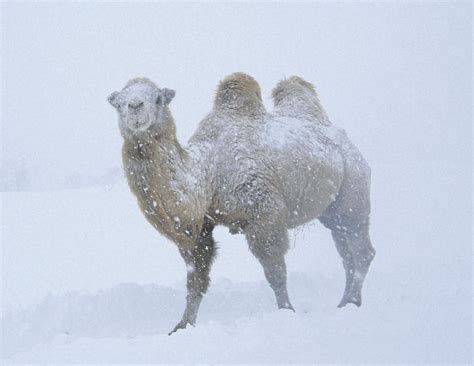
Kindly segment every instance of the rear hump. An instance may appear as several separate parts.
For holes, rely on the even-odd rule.
[[[288,78],[281,80],[272,91],[272,95],[276,112],[281,115],[289,116],[297,118],[299,117],[303,117],[317,120],[320,124],[329,125],[330,123],[326,113],[320,102],[315,88],[313,84],[298,76],[292,76]]]

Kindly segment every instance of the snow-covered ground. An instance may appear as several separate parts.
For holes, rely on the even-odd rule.
[[[165,2],[73,2],[1,2],[1,108],[0,189],[1,213],[1,363],[10,363],[306,363],[472,363],[472,5],[468,2],[424,2],[199,3]],[[362,307],[336,308],[344,288],[344,272],[329,232],[316,222],[291,233],[291,248],[287,256],[290,296],[297,313],[277,310],[273,296],[256,259],[250,253],[243,238],[218,227],[219,254],[211,272],[212,284],[203,302],[196,327],[167,336],[184,311],[186,268],[175,246],[157,233],[143,218],[121,175],[120,138],[115,113],[105,98],[131,78],[142,75],[178,92],[170,107],[175,118],[180,142],[187,141],[211,107],[217,81],[234,71],[246,71],[260,82],[265,105],[271,110],[271,90],[282,77],[297,74],[314,83],[331,121],[344,129],[372,166],[372,240],[377,252],[364,286]]]
[[[470,188],[465,184],[452,191],[452,186],[462,181],[464,165],[405,164],[404,185],[397,176],[399,167],[374,166],[372,234],[377,256],[366,282],[362,307],[336,308],[344,283],[342,266],[328,232],[319,224],[311,225],[295,233],[292,248],[288,255],[289,289],[296,313],[276,310],[272,292],[264,281],[262,271],[248,250],[242,236],[232,236],[222,229],[217,232],[221,252],[212,271],[213,284],[203,303],[196,328],[187,329],[169,337],[167,333],[179,319],[184,306],[185,288],[185,267],[174,246],[154,232],[142,217],[124,183],[106,189],[74,190],[2,194],[3,212],[3,356],[7,362],[50,363],[103,362],[107,363],[200,362],[318,362],[469,362],[471,355],[471,259],[469,255],[469,204],[463,195]]]

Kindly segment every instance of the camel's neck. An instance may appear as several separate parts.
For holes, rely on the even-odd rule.
[[[199,194],[198,181],[195,172],[197,168],[190,156],[180,145],[174,133],[160,135],[150,131],[139,136],[128,137],[125,141],[123,148],[123,161],[129,185],[147,219],[158,229],[173,240],[177,240],[176,235],[184,235],[190,238],[194,236],[199,228],[194,226],[203,216],[198,208],[199,197],[195,196]]]

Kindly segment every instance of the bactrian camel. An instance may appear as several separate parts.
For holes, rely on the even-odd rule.
[[[275,294],[278,307],[293,310],[287,291],[287,277],[284,257],[289,247],[288,230],[317,219],[330,230],[343,263],[346,279],[345,289],[339,307],[352,303],[360,307],[362,286],[375,252],[369,237],[370,192],[370,168],[357,148],[350,142],[345,131],[332,125],[321,105],[313,85],[297,76],[280,81],[272,92],[275,106],[273,113],[267,112],[262,101],[260,86],[252,77],[243,73],[233,73],[219,83],[212,110],[202,121],[185,148],[176,139],[176,128],[169,107],[176,91],[159,87],[147,78],[137,78],[129,81],[121,91],[112,93],[107,99],[118,112],[120,130],[124,140],[122,155],[124,168],[130,188],[147,220],[162,234],[176,243],[187,267],[187,290],[186,307],[181,320],[171,332],[195,323],[201,301],[209,286],[209,272],[217,250],[212,231],[218,225],[225,225],[233,233],[243,233],[251,251],[263,266],[264,274]]]

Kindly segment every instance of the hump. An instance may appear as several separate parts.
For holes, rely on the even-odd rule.
[[[290,96],[299,95],[306,93],[311,94],[317,98],[317,94],[314,85],[311,83],[298,76],[292,76],[288,78],[281,80],[272,91],[272,96],[276,105],[283,101],[286,98]]]
[[[264,111],[260,86],[256,80],[250,75],[241,72],[237,72],[227,76],[218,85],[214,102],[214,108],[219,109],[223,108],[232,109],[244,114],[250,114]]]
[[[272,95],[275,107],[275,110],[278,114],[296,118],[300,117],[309,118],[322,125],[329,125],[331,124],[324,109],[321,104],[317,93],[313,84],[298,76],[292,76],[288,78],[281,80],[272,91]]]

